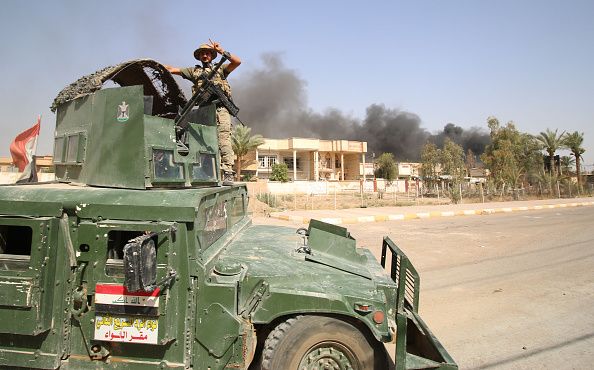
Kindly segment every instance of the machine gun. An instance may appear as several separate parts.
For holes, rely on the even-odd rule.
[[[230,55],[224,52],[221,59],[207,76],[200,75],[201,84],[199,88],[193,95],[184,107],[180,111],[174,120],[176,127],[176,132],[178,144],[178,150],[182,151],[187,150],[185,137],[188,127],[188,116],[194,107],[202,105],[207,102],[211,101],[212,97],[216,97],[215,101],[226,108],[233,117],[235,117],[243,126],[243,122],[237,116],[239,109],[231,99],[223,92],[221,88],[213,83],[213,78],[221,67],[224,62],[229,59]]]

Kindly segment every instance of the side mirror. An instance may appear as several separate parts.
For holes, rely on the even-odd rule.
[[[152,233],[147,235],[143,235],[135,238],[128,241],[123,250],[124,272],[124,286],[130,292],[139,292],[137,291],[152,292],[157,288],[156,281],[157,264],[155,243],[152,238],[157,233]]]

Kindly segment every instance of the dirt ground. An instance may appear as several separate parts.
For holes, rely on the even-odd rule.
[[[445,198],[416,198],[403,195],[384,194],[381,199],[377,193],[361,194],[360,193],[352,194],[322,195],[276,195],[268,193],[262,193],[260,194],[250,195],[249,206],[249,211],[253,212],[254,216],[266,216],[273,212],[288,210],[344,209],[355,208],[422,205],[449,204],[451,199]]]
[[[262,216],[267,216],[272,212],[296,210],[329,210],[358,208],[411,206],[452,204],[451,199],[446,197],[426,197],[403,193],[363,193],[357,192],[313,195],[303,194],[275,194],[264,192],[250,191],[249,209],[255,217]],[[517,199],[510,196],[488,195],[481,196],[463,197],[460,203],[463,204],[520,200],[549,199],[538,195],[525,194]]]

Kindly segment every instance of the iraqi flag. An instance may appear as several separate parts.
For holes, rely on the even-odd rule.
[[[19,168],[19,171],[23,172],[17,181],[17,183],[30,182],[37,182],[37,176],[35,164],[35,155],[40,128],[40,124],[41,116],[39,116],[36,124],[32,127],[19,134],[10,145],[10,150],[14,164]]]

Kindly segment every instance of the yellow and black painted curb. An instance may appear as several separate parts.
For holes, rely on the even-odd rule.
[[[497,208],[487,208],[463,210],[451,211],[438,211],[407,213],[385,214],[340,218],[322,217],[318,220],[333,224],[350,224],[372,222],[378,222],[400,220],[405,220],[420,219],[442,217],[465,216],[474,215],[485,215],[525,211],[575,207],[590,206],[594,206],[594,201],[589,202],[577,202],[569,203],[547,204],[528,206],[505,207]],[[309,223],[310,218],[301,216],[287,215],[280,212],[275,213],[271,213],[269,217],[281,220],[305,224]]]

